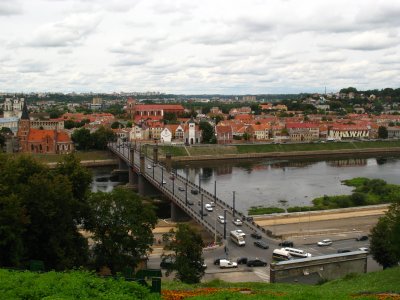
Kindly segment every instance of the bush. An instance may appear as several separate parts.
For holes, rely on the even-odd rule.
[[[262,207],[260,206],[256,207],[252,206],[248,211],[248,214],[251,215],[258,215],[267,214],[280,213],[284,213],[285,211],[284,209],[276,207]]]

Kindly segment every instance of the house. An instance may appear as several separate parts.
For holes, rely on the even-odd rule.
[[[388,138],[396,138],[396,139],[400,138],[400,126],[392,126],[387,128],[388,132]]]
[[[329,128],[329,131],[328,138],[336,140],[349,139],[358,139],[369,138],[370,133],[370,129],[369,126],[365,125],[349,124],[335,124]]]
[[[318,124],[310,123],[288,123],[287,122],[286,127],[289,137],[291,141],[310,141],[319,139],[319,126]]]
[[[251,139],[251,140],[262,141],[268,140],[270,137],[270,133],[269,135],[270,129],[270,125],[266,124],[254,124],[247,127],[246,132],[250,135]]]
[[[167,144],[171,143],[172,139],[172,133],[169,128],[166,127],[161,131],[160,136],[160,142],[163,143],[169,143]]]
[[[233,135],[232,126],[228,125],[217,125],[215,128],[215,132],[216,136],[217,144],[231,144],[233,141]]]

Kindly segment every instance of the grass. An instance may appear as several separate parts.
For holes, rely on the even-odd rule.
[[[98,160],[115,159],[117,158],[110,153],[112,152],[106,151],[77,151],[73,153],[82,161],[89,160]],[[66,155],[52,154],[30,154],[39,161],[43,163],[49,163],[58,162],[62,160],[62,158]],[[11,154],[16,156],[20,155],[24,155],[24,153],[14,153],[16,154]]]
[[[234,146],[223,146],[211,145],[213,146],[195,147],[187,147],[188,150],[191,156],[206,155],[220,155],[233,154],[237,154],[237,148]]]
[[[186,156],[188,155],[185,149],[185,147],[181,146],[159,146],[160,151],[159,155],[162,156],[164,156],[169,153],[170,154],[174,157],[179,156]]]
[[[264,299],[276,299],[287,300],[307,299],[311,300],[328,299],[400,299],[400,287],[399,283],[400,273],[400,268],[398,267],[379,272],[364,274],[351,274],[342,279],[325,283],[321,285],[313,286],[294,284],[277,284],[255,283],[229,283],[218,280],[196,285],[187,285],[177,282],[170,281],[163,283],[163,293],[167,290],[174,290],[176,293],[191,290],[204,291],[204,294],[189,299],[213,299],[217,300],[221,299],[249,299],[253,300]],[[392,298],[388,297],[378,296],[378,293],[391,293],[398,295]],[[239,289],[246,290],[246,293],[237,292]],[[217,288],[216,292],[213,288]]]
[[[268,207],[256,206],[258,207],[253,206],[248,210],[248,214],[251,215],[260,215],[267,214],[280,213],[284,213],[285,211],[286,210],[278,207]]]

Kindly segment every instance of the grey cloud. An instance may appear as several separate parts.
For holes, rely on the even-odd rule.
[[[151,61],[149,58],[145,57],[137,57],[133,56],[131,57],[124,57],[119,59],[115,64],[117,66],[125,67],[128,66],[136,66],[143,65]]]
[[[22,13],[22,7],[19,1],[15,0],[2,0],[0,3],[0,16],[8,16],[20,14]]]
[[[90,34],[94,31],[101,21],[100,15],[96,14],[76,14],[68,17],[60,22],[48,24],[44,25],[34,32],[33,38],[25,45],[35,47],[62,47],[73,46],[79,44]]]
[[[18,67],[18,71],[22,73],[41,73],[46,71],[48,67],[47,64],[41,63],[43,62],[28,61],[24,61],[20,63]]]

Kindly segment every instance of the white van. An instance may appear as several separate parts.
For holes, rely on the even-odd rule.
[[[307,258],[312,256],[313,255],[304,251],[304,250],[292,248],[287,247],[283,249],[291,254],[289,255],[296,257]]]
[[[229,261],[231,260],[221,259],[219,264],[221,269],[226,268],[237,268],[237,264],[238,263],[234,262]]]

